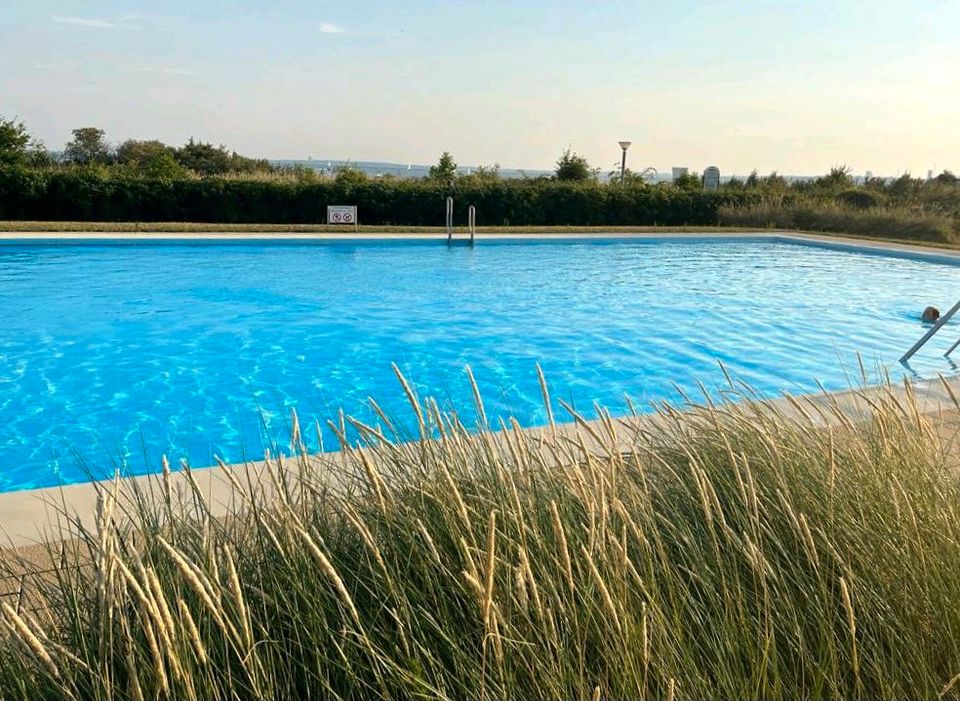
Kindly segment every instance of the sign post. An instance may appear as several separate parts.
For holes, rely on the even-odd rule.
[[[709,191],[715,191],[719,189],[720,181],[720,170],[715,166],[710,166],[705,169],[703,173],[703,189]]]
[[[353,225],[356,231],[358,231],[358,223],[357,206],[328,205],[327,210],[327,223],[341,225]]]

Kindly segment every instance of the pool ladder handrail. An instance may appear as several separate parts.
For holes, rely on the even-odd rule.
[[[448,243],[452,242],[453,230],[453,215],[454,201],[451,195],[446,198],[446,230]]]
[[[446,197],[446,224],[447,242],[452,244],[454,231],[453,222],[453,214],[454,202],[452,196]],[[469,241],[471,245],[474,243],[476,226],[476,209],[474,205],[468,206],[468,219]]]
[[[960,309],[960,300],[945,313],[936,322],[900,359],[900,363],[905,363],[937,333]],[[944,357],[948,357],[960,344],[960,338],[945,352]]]

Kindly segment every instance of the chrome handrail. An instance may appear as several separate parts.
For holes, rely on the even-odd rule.
[[[448,196],[446,199],[446,223],[447,239],[448,243],[452,240],[453,228],[453,212],[454,202],[452,196]]]
[[[932,328],[925,333],[923,337],[908,350],[900,359],[900,363],[905,363],[944,326],[947,322],[960,308],[960,301],[959,301],[949,309],[946,313],[941,316]],[[960,340],[949,349],[945,355],[949,355],[960,343]]]

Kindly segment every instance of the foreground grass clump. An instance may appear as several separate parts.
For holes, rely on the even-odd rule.
[[[73,527],[65,554],[54,545],[55,572],[29,583],[18,607],[6,604],[0,617],[0,699],[244,699],[427,698],[484,699],[691,698],[912,698],[955,697],[960,658],[960,492],[945,442],[909,402],[899,405],[889,393],[870,422],[859,426],[836,413],[830,428],[810,406],[789,416],[757,405],[719,405],[682,415],[666,409],[653,423],[604,421],[570,430],[555,426],[534,437],[510,426],[497,433],[468,434],[458,420],[412,398],[424,433],[440,439],[392,443],[386,416],[380,429],[354,424],[372,445],[323,464],[310,457],[269,463],[259,485],[226,472],[164,472],[151,495],[122,484],[104,490],[97,528]],[[237,497],[224,518],[204,495],[204,481],[234,478]]]

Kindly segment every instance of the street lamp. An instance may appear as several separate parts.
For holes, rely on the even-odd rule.
[[[627,150],[632,143],[629,141],[619,141],[619,144],[622,150],[621,169],[620,177],[621,181],[621,185],[623,185],[625,181],[625,168],[626,156]]]

